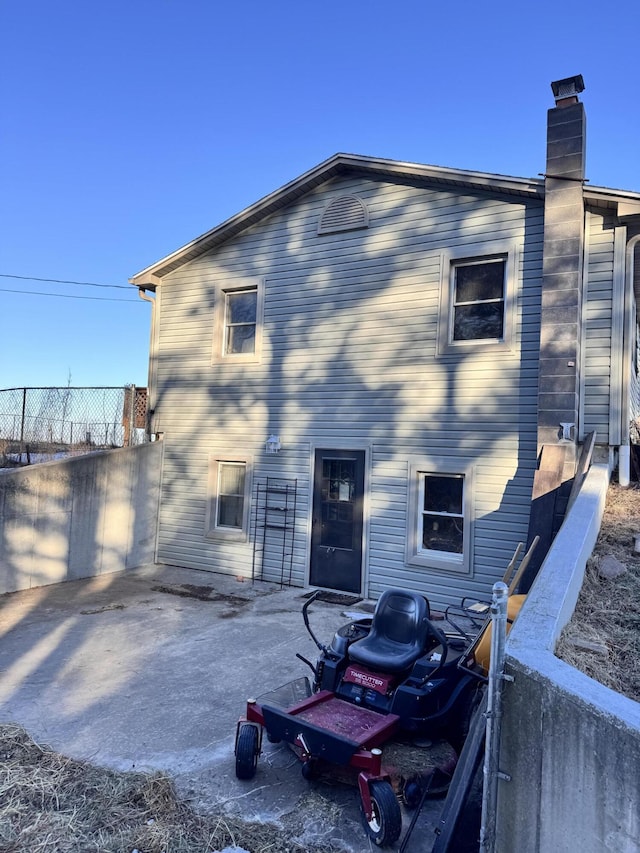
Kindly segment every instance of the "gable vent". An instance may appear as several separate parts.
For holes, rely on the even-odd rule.
[[[356,196],[346,195],[335,199],[328,204],[321,215],[317,234],[324,234],[342,231],[364,228],[368,226],[369,217],[368,210],[364,202]]]

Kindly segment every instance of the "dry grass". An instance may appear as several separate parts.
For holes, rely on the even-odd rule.
[[[272,824],[249,823],[233,817],[201,817],[177,798],[170,780],[160,774],[118,773],[69,759],[33,741],[23,728],[15,725],[0,725],[0,852],[9,853],[130,853],[208,853],[237,845],[253,853],[300,853],[314,849],[287,838]]]
[[[640,555],[634,552],[634,534],[640,533],[640,486],[634,484],[630,489],[622,489],[615,483],[609,488],[603,522],[594,552],[587,564],[584,582],[573,618],[562,634],[556,653],[562,659],[603,684],[636,701],[640,701],[640,670],[637,663],[640,658]],[[614,557],[626,567],[626,572],[613,579],[600,577],[599,568],[603,558],[609,555]]]

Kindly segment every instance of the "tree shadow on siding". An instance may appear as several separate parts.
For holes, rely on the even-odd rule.
[[[156,406],[166,443],[161,549],[186,565],[217,570],[247,565],[252,549],[207,541],[203,534],[207,500],[206,454],[239,453],[254,458],[254,475],[296,476],[306,486],[307,504],[301,507],[300,535],[307,536],[310,495],[310,447],[363,446],[371,450],[371,482],[380,490],[387,481],[392,493],[379,495],[369,515],[371,589],[379,591],[385,572],[444,595],[452,578],[436,573],[429,577],[405,566],[402,542],[406,533],[406,460],[411,456],[461,456],[478,464],[486,508],[477,514],[476,578],[464,580],[475,593],[500,574],[518,540],[525,538],[531,484],[536,454],[536,424],[541,212],[540,204],[464,191],[461,195],[404,181],[401,188],[355,175],[334,180],[178,272],[163,287],[163,326],[179,331],[183,341],[159,352]],[[515,335],[521,347],[515,354],[485,360],[464,353],[452,358],[436,358],[442,248],[483,243],[501,236],[523,242]],[[219,288],[249,281],[265,281],[262,365],[211,362],[212,332]],[[370,227],[365,230],[318,237],[317,218],[328,198],[354,190],[370,205]],[[270,433],[281,436],[282,452],[275,458],[264,457],[264,442]],[[383,530],[391,526],[398,546],[383,556]],[[492,474],[496,457],[509,456],[512,471]],[[496,383],[495,362],[503,362],[503,377]],[[189,294],[185,281],[205,281]],[[376,576],[375,561],[388,561]],[[298,577],[305,577],[305,565],[298,564]],[[390,526],[385,511],[395,519]]]

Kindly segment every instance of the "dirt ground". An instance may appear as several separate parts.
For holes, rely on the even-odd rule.
[[[635,551],[635,536],[640,533],[640,486],[637,482],[625,490],[615,482],[609,488],[603,520],[594,552],[587,564],[584,582],[573,618],[563,632],[555,654],[562,659],[596,680],[635,701],[640,701],[640,669],[637,664],[640,654],[640,553]]]
[[[300,846],[272,824],[248,822],[228,815],[215,817],[196,814],[185,802],[177,797],[171,781],[162,774],[116,772],[70,759],[32,740],[23,728],[13,725],[0,725],[0,850],[4,853],[149,853],[203,853],[238,847],[254,853],[337,853],[337,848],[324,844],[320,847]]]

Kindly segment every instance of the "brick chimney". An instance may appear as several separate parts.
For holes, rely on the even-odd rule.
[[[538,452],[545,445],[561,445],[567,447],[564,479],[569,479],[574,473],[579,425],[579,382],[584,234],[585,217],[583,191],[585,172],[586,120],[584,108],[578,97],[585,87],[581,75],[551,83],[556,105],[548,111],[544,220],[541,325],[538,402]]]

